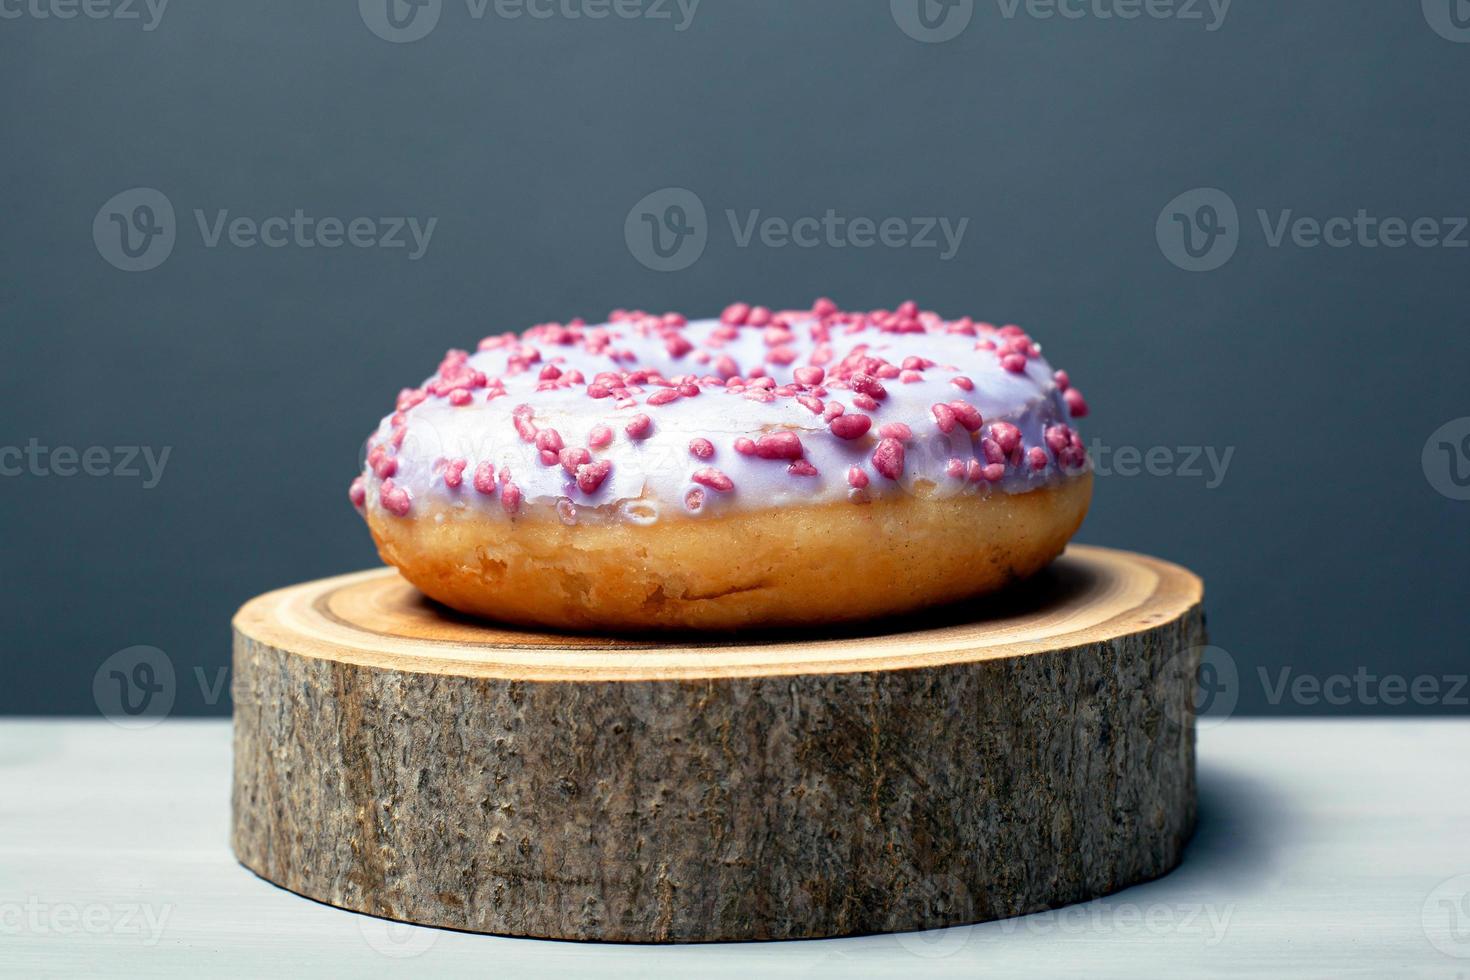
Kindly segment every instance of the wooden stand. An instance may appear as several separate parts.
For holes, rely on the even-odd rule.
[[[235,618],[233,847],[241,862],[267,880],[325,903],[398,920],[506,935],[640,942],[782,939],[912,930],[989,920],[1096,897],[1170,871],[1191,831],[1195,813],[1193,690],[1204,632],[1200,580],[1177,565],[1126,553],[1076,545],[1042,576],[998,597],[905,620],[800,634],[634,638],[552,635],[497,627],[460,617],[424,599],[392,570],[373,570],[275,591],[249,602]]]

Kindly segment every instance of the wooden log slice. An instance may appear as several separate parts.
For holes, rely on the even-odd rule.
[[[1201,581],[1176,565],[1123,552],[1074,545],[1047,573],[997,597],[904,620],[801,634],[635,638],[559,635],[503,628],[463,618],[423,598],[391,569],[347,575],[272,592],[248,603],[235,618],[233,849],[247,868],[287,889],[336,906],[404,921],[506,935],[640,942],[782,939],[910,930],[989,920],[1092,898],[1165,873],[1175,865],[1195,820],[1193,688],[1204,632]]]

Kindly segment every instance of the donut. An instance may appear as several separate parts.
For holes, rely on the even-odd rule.
[[[424,594],[456,610],[508,623],[577,631],[714,630],[824,624],[898,614],[982,595],[1033,574],[1059,555],[1084,518],[1091,498],[1092,467],[1073,420],[1088,414],[1085,398],[1021,327],[942,317],[907,301],[891,311],[845,312],[824,298],[807,310],[778,311],[736,302],[714,320],[616,310],[605,323],[547,323],[482,339],[476,351],[450,350],[428,381],[404,391],[364,445],[363,466],[348,495],[367,523],[381,556]]]

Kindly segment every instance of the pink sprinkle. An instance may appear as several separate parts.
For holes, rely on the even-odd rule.
[[[970,482],[976,483],[981,482],[984,478],[983,474],[984,468],[978,460],[974,459],[969,459],[966,465],[966,479]]]
[[[981,445],[982,451],[987,463],[1004,463],[1006,460],[1006,454],[996,440],[989,437],[981,439]]]
[[[824,380],[825,372],[823,368],[811,366],[797,367],[793,373],[796,382],[806,385],[818,385]]]
[[[646,439],[651,433],[653,426],[652,420],[647,414],[640,414],[633,417],[625,426],[625,431],[629,437],[638,440]]]
[[[397,471],[398,466],[396,458],[382,454],[373,465],[374,473],[381,479],[386,479],[395,475]]]
[[[836,313],[838,310],[836,303],[826,297],[815,300],[811,311],[818,317],[825,317]]]
[[[872,456],[872,461],[877,472],[881,475],[891,480],[897,480],[903,472],[905,451],[903,445],[897,438],[882,438]]]
[[[738,364],[728,355],[721,355],[716,360],[714,365],[716,373],[723,378],[728,379],[739,376],[740,370]]]
[[[588,396],[594,399],[600,399],[610,397],[611,391],[607,386],[595,382],[587,387],[586,392]]]
[[[1007,422],[996,422],[991,427],[991,435],[1005,455],[1009,456],[1021,443],[1021,431],[1014,425]]]
[[[896,439],[902,442],[911,441],[913,433],[911,429],[907,424],[900,422],[890,422],[881,426],[879,430],[880,437],[886,439]]]
[[[869,416],[856,413],[840,415],[832,419],[830,423],[831,432],[839,438],[846,440],[854,440],[863,436],[871,429],[872,420]]]
[[[906,371],[922,371],[926,366],[925,360],[920,357],[911,355],[904,358],[901,364],[901,368]]]
[[[539,451],[551,451],[555,456],[564,446],[564,441],[556,429],[548,428],[539,431],[535,438],[535,444]]]
[[[834,400],[826,403],[822,413],[825,420],[829,422],[845,413],[845,407],[839,402]]]
[[[808,461],[801,459],[790,463],[787,470],[790,475],[802,477],[813,477],[818,475],[818,470]]]
[[[853,396],[853,402],[855,406],[866,411],[876,411],[878,407],[877,401],[867,394],[859,393]]]
[[[659,406],[667,404],[677,400],[680,396],[677,390],[669,388],[664,388],[655,392],[646,399],[647,403],[652,406]]]
[[[493,494],[496,484],[495,468],[490,461],[483,461],[477,465],[473,475],[472,482],[476,491],[485,495]]]
[[[766,358],[767,363],[782,365],[787,365],[792,363],[797,359],[798,355],[797,351],[788,345],[774,348],[767,353]]]
[[[868,396],[876,400],[881,400],[885,398],[887,393],[883,385],[875,378],[870,375],[859,373],[852,376],[849,383],[853,390]]]
[[[794,432],[784,431],[762,436],[755,444],[755,454],[761,458],[793,460],[801,459],[805,452],[799,438]]]
[[[665,347],[670,356],[676,359],[681,358],[693,350],[693,344],[686,338],[678,334],[673,334],[665,337]]]
[[[705,491],[699,487],[693,487],[685,495],[685,507],[691,512],[697,512],[702,509],[705,501]]]
[[[954,385],[962,390],[969,391],[974,391],[974,384],[972,380],[965,376],[958,376],[950,380],[950,384]]]
[[[676,386],[675,390],[680,397],[694,397],[700,394],[699,386],[691,382],[685,382]]]
[[[955,411],[947,405],[940,403],[931,406],[931,411],[941,432],[947,434],[953,431],[957,423]]]
[[[453,406],[460,407],[467,405],[472,401],[473,396],[470,390],[462,388],[456,388],[449,393],[449,401]]]
[[[1069,428],[1064,425],[1056,425],[1047,428],[1044,432],[1044,440],[1047,446],[1055,453],[1060,453],[1070,445]]]
[[[1069,388],[1064,391],[1064,397],[1072,418],[1082,418],[1088,416],[1089,408],[1082,394],[1076,388]]]
[[[575,475],[578,467],[591,461],[592,457],[589,449],[578,447],[568,447],[561,450],[558,456],[558,463],[570,474]]]
[[[956,458],[950,458],[946,463],[945,471],[948,476],[952,478],[961,479],[964,477],[966,468],[964,460]]]
[[[576,482],[579,489],[586,494],[592,494],[601,486],[611,471],[612,463],[606,459],[580,465],[576,468]]]
[[[539,450],[538,455],[539,460],[543,466],[556,466],[559,461],[559,452],[548,450]]]
[[[861,489],[866,488],[869,484],[869,478],[866,473],[861,467],[854,466],[849,468],[848,475],[848,481],[850,486],[857,489]]]
[[[763,306],[755,306],[750,309],[748,316],[746,320],[746,325],[753,327],[761,327],[765,326],[771,322],[772,314],[770,310]]]
[[[446,486],[453,489],[461,486],[463,479],[463,473],[467,465],[467,461],[463,459],[451,459],[446,462],[443,474],[443,480]]]
[[[364,478],[360,476],[352,481],[349,488],[349,498],[354,507],[361,509],[364,505],[366,500],[366,490]]]
[[[1026,358],[1022,355],[1013,353],[1004,355],[1000,360],[1003,368],[1008,372],[1017,374],[1024,373],[1026,366]]]
[[[722,493],[733,490],[734,484],[730,477],[717,468],[707,467],[696,471],[691,477],[692,481]]]
[[[698,437],[690,441],[689,447],[690,453],[697,458],[707,460],[713,457],[715,450],[713,443],[709,439]]]
[[[982,471],[982,475],[985,480],[992,483],[1000,481],[1004,477],[1005,471],[1005,465],[997,463],[992,463],[983,467]]]
[[[1027,459],[1032,469],[1038,471],[1046,468],[1047,464],[1047,459],[1045,451],[1040,447],[1033,446],[1027,452]]]
[[[983,417],[977,408],[963,401],[952,401],[948,406],[953,412],[959,424],[971,433],[978,431],[983,425]]]
[[[796,399],[798,403],[815,414],[821,415],[824,411],[824,406],[821,399],[810,395],[799,395]]]
[[[541,370],[538,376],[538,380],[544,381],[555,380],[561,377],[562,372],[555,364],[547,364]]]
[[[591,429],[588,436],[588,445],[595,449],[604,448],[613,441],[614,435],[610,426],[599,424]]]
[[[916,370],[903,370],[899,376],[900,383],[909,384],[918,383],[924,380],[923,374]]]
[[[734,447],[737,452],[743,455],[755,455],[757,451],[756,444],[754,441],[746,437],[740,437],[735,440]]]
[[[1070,387],[1070,379],[1068,373],[1064,370],[1058,369],[1054,374],[1054,380],[1060,390],[1065,391]]]
[[[518,511],[522,499],[520,489],[512,482],[507,481],[502,488],[500,496],[502,508],[508,513],[513,514]]]
[[[743,303],[735,303],[727,307],[723,312],[720,319],[723,323],[736,326],[745,325],[751,313],[750,305]]]
[[[524,441],[534,443],[537,437],[537,431],[536,427],[529,417],[517,415],[513,419],[514,426],[520,438]]]
[[[379,496],[380,502],[385,509],[394,514],[401,517],[407,515],[411,506],[410,496],[405,489],[396,485],[390,478],[381,484]]]

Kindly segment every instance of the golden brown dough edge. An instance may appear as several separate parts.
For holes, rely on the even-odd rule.
[[[1084,520],[1091,498],[1092,474],[1086,473],[1025,493],[943,499],[910,498],[738,512],[712,518],[665,520],[642,526],[626,523],[568,525],[523,515],[514,519],[446,509],[403,520],[370,508],[367,521],[382,558],[429,596],[457,610],[505,622],[573,630],[708,629],[819,624],[895,614],[980,595],[1037,572],[1059,554]]]

